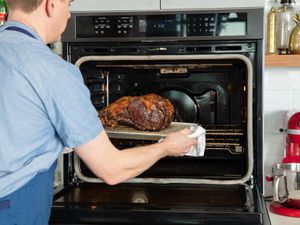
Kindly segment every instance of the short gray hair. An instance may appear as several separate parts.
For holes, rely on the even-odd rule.
[[[6,0],[8,7],[9,10],[19,9],[26,13],[30,13],[37,9],[40,4],[44,1],[42,0]]]

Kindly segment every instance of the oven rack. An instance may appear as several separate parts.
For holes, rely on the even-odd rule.
[[[167,136],[168,134],[179,131],[185,128],[189,128],[188,129],[192,126],[198,126],[198,124],[193,123],[173,122],[168,127],[162,130],[158,131],[144,131],[138,130],[132,127],[119,125],[115,128],[107,127],[105,129],[107,133],[110,138],[125,139],[146,140],[150,140],[157,141]]]
[[[169,134],[173,132],[179,131],[185,128],[189,128],[193,126],[199,126],[198,124],[194,123],[172,122],[169,127],[159,131],[144,131],[138,130],[132,127],[126,126],[118,126],[114,128],[108,127],[104,129],[110,138],[128,139],[147,140],[151,140],[155,141],[165,137]],[[219,140],[222,142],[227,141],[232,144],[239,141],[240,137],[244,136],[243,130],[240,126],[236,125],[221,125],[217,126],[208,126],[204,127],[206,130],[206,137],[209,142],[214,142],[217,144]]]

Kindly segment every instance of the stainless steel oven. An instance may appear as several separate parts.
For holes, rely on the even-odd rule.
[[[113,143],[120,149],[153,143],[170,132],[199,123],[206,129],[206,149],[204,157],[169,157],[162,159],[140,176],[118,185],[109,186],[94,176],[80,159],[73,153],[64,155],[64,184],[55,196],[51,216],[51,224],[249,224],[270,224],[262,196],[262,65],[263,9],[238,9],[217,11],[119,13],[73,13],[63,37],[63,54],[66,60],[78,66],[90,91],[93,104],[99,110],[122,96],[131,95],[137,96],[150,93],[156,93],[169,99],[175,107],[175,119],[168,128],[159,132],[138,131],[132,128],[123,126],[106,130]]]

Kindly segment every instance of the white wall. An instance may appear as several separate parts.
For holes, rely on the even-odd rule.
[[[300,68],[282,69],[278,68],[276,69],[266,69],[264,76],[264,175],[271,174],[271,167],[273,163],[281,162],[284,156],[286,132],[279,132],[282,127],[285,131],[287,127],[287,113],[296,109],[300,110]],[[267,196],[272,195],[272,183],[265,182],[265,195]]]
[[[295,109],[300,109],[300,68],[267,68],[264,72],[263,102],[264,116],[264,139],[263,144],[264,168],[264,177],[271,173],[271,168],[274,163],[281,162],[284,156],[285,146],[286,132],[281,132],[279,131],[282,127],[285,131],[287,124],[287,113]],[[264,192],[265,196],[271,196],[273,191],[272,183],[267,183],[265,180],[264,185]],[[273,0],[266,0],[266,5],[265,9],[267,13],[272,5],[279,6],[279,3],[275,4]],[[296,5],[297,12],[300,12],[300,1]]]

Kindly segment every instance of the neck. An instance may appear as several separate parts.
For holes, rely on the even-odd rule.
[[[43,20],[35,19],[34,18],[34,15],[25,14],[22,12],[17,11],[13,11],[9,13],[8,21],[13,21],[22,23],[29,27],[36,33],[41,37],[45,44],[46,43],[47,43],[47,34],[46,30],[45,30],[47,26],[44,24],[40,24],[42,23],[38,22]],[[35,17],[35,18],[39,18],[37,17]]]

